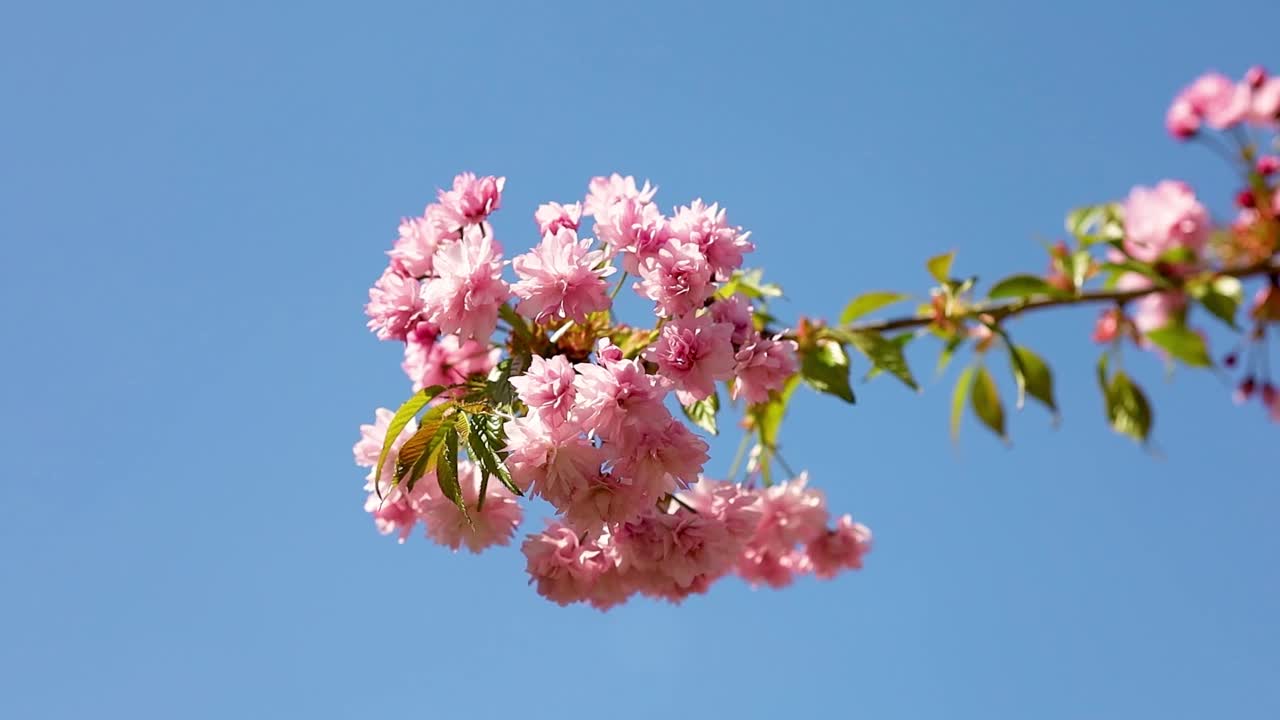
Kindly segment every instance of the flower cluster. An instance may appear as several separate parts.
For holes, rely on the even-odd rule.
[[[781,403],[781,392],[800,372],[797,341],[765,328],[762,288],[740,273],[744,257],[754,249],[746,231],[729,223],[725,209],[698,199],[664,216],[654,202],[656,188],[616,174],[592,179],[582,203],[544,203],[533,213],[541,241],[509,262],[516,281],[504,279],[503,251],[489,218],[501,205],[504,178],[461,175],[418,217],[403,221],[384,274],[370,291],[369,326],[381,339],[404,342],[403,367],[432,419],[404,425],[398,438],[386,437],[396,414],[381,409],[356,446],[357,462],[370,468],[367,505],[381,532],[406,538],[421,521],[429,538],[455,549],[507,544],[522,515],[517,494],[547,501],[555,515],[548,528],[523,543],[530,575],[541,594],[556,602],[584,601],[605,609],[637,593],[677,601],[734,571],[752,583],[780,587],[798,572],[825,578],[860,565],[871,536],[847,515],[829,530],[823,497],[801,478],[758,490],[702,478],[710,446],[671,410],[676,405],[705,430],[719,407],[719,385],[744,406],[748,418],[770,403]],[[636,294],[653,304],[651,331],[616,323],[611,305],[629,276]],[[588,217],[597,240],[578,235]],[[770,483],[757,467],[747,481]]]
[[[561,520],[551,521],[543,532],[528,537],[523,546],[529,573],[541,595],[561,605],[582,602],[606,610],[637,594],[678,602],[691,595],[705,593],[714,581],[734,573],[754,586],[784,587],[802,572],[828,579],[845,570],[858,569],[871,545],[871,532],[846,514],[830,529],[823,494],[807,487],[804,476],[761,490],[704,478],[668,503],[650,509],[628,521],[610,525],[600,535],[583,535]]]

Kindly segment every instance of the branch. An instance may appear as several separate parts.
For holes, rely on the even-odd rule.
[[[1125,303],[1150,294],[1181,289],[1182,283],[1175,280],[1171,286],[1156,286],[1136,290],[1118,291],[1112,290],[1083,292],[1069,297],[1055,297],[1032,300],[992,301],[976,304],[963,311],[946,317],[951,320],[963,320],[987,314],[997,321],[1033,311],[1064,306],[1070,306],[1104,302]],[[855,323],[845,328],[852,331],[874,331],[878,332],[931,325],[936,320],[935,315],[929,314]],[[1280,264],[1264,261],[1253,265],[1217,271],[1217,275],[1241,278],[1280,274]]]

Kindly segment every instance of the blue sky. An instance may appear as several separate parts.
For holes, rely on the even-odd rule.
[[[366,333],[360,309],[400,216],[415,212],[460,169],[509,177],[497,228],[512,251],[529,245],[536,202],[577,198],[589,177],[616,170],[654,180],[664,207],[701,196],[724,203],[759,244],[754,260],[789,291],[782,314],[832,314],[858,290],[925,287],[924,257],[958,247],[957,269],[991,278],[1044,265],[1039,240],[1057,236],[1067,207],[1124,195],[1132,184],[1186,177],[1224,214],[1234,187],[1209,153],[1168,141],[1160,124],[1170,95],[1205,67],[1238,74],[1273,48],[1280,7],[1268,2],[1109,3],[719,3],[420,3],[289,6],[257,3],[11,3],[0,11],[0,296],[5,312],[0,449],[11,460],[0,516],[0,716],[11,718],[433,717],[664,717],[1093,718],[1280,717],[1275,431],[1255,408],[1233,408],[1223,379],[1179,371],[1170,383],[1157,361],[1130,353],[1129,363],[1157,403],[1156,458],[1107,432],[1094,384],[1088,310],[1014,324],[1014,335],[1055,362],[1065,417],[1057,430],[1037,407],[1016,415],[1008,449],[967,423],[958,449],[947,442],[948,375],[917,397],[886,379],[860,386],[858,407],[802,394],[782,435],[789,460],[876,532],[877,548],[862,573],[770,593],[730,580],[679,607],[643,600],[607,614],[547,604],[525,585],[518,551],[458,557],[417,538],[403,547],[377,535],[361,508],[362,472],[350,464],[356,426],[406,393],[395,350]],[[932,357],[915,353],[917,374],[929,377]]]

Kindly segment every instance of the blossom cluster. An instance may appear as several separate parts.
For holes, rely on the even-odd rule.
[[[515,397],[506,402],[491,393],[478,413],[502,419],[498,454],[510,483],[488,482],[489,467],[477,456],[457,462],[457,489],[434,469],[409,479],[398,452],[421,429],[409,423],[387,444],[394,413],[381,409],[354,449],[358,464],[370,468],[367,506],[381,532],[405,539],[421,521],[429,538],[457,550],[508,544],[522,518],[518,494],[546,501],[555,515],[548,528],[523,542],[529,572],[540,593],[557,602],[583,601],[605,609],[636,593],[674,600],[705,591],[713,580],[735,572],[752,583],[779,587],[805,571],[823,578],[860,566],[871,534],[846,515],[829,530],[824,498],[802,478],[760,489],[702,478],[710,447],[671,407],[719,409],[719,386],[748,409],[772,402],[799,371],[797,341],[765,327],[757,300],[733,289],[745,256],[754,249],[748,232],[728,222],[726,209],[697,200],[664,215],[654,202],[656,187],[617,174],[592,179],[582,202],[542,204],[533,215],[541,241],[507,263],[489,217],[501,207],[504,177],[458,176],[420,216],[403,220],[385,271],[369,292],[368,326],[380,339],[404,342],[403,368],[416,391],[444,386],[432,403],[450,402],[476,383],[508,383]],[[652,306],[653,328],[639,332],[613,319],[613,298],[631,277],[631,290]],[[508,263],[516,280],[503,277]]]

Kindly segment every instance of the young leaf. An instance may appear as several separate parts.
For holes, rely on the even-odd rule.
[[[403,403],[392,418],[376,465],[374,477],[381,478],[382,470],[391,447],[412,418],[435,397],[446,389],[441,385],[433,385],[414,395]],[[380,489],[375,481],[375,487],[380,494]]]
[[[905,332],[889,338],[888,342],[892,343],[903,349],[911,341],[917,337],[916,333],[909,332]],[[873,365],[868,371],[864,377],[864,381],[868,381],[881,374],[884,370],[882,367]]]
[[[975,414],[985,425],[1002,439],[1006,439],[1004,413],[1003,408],[995,382],[987,369],[980,365],[975,368],[970,390],[971,405]]]
[[[906,362],[903,350],[903,344],[886,339],[878,333],[873,331],[848,332],[849,340],[877,367],[892,374],[909,387],[918,392],[919,388]]]
[[[801,351],[801,375],[806,382],[820,392],[831,394],[842,399],[851,404],[855,402],[855,397],[851,388],[849,377],[850,369],[848,357],[840,343],[829,339],[821,339],[812,346]]]
[[[1191,286],[1192,295],[1200,302],[1203,307],[1230,327],[1239,330],[1236,320],[1237,311],[1243,299],[1243,292],[1241,283],[1237,278],[1229,276],[1221,276],[1214,279],[1211,283]]]
[[[402,445],[397,455],[394,477],[396,482],[401,481],[422,456],[432,448],[432,442],[438,433],[443,423],[443,415],[449,403],[442,403],[424,414],[416,432]],[[416,478],[411,477],[409,482],[415,482]]]
[[[840,325],[845,325],[858,318],[892,304],[908,299],[910,296],[905,294],[885,291],[874,291],[856,297],[847,304],[839,319]]]
[[[397,482],[405,482],[408,489],[412,491],[418,480],[436,468],[447,436],[454,424],[440,415],[444,408],[433,408],[423,419],[423,429],[431,432],[424,446],[418,455],[402,474],[397,476]]]
[[[788,402],[799,382],[798,376],[792,376],[779,392],[772,393],[767,402],[749,406],[746,411],[751,423],[751,428],[759,437],[758,463],[765,486],[771,485],[770,466],[770,454],[777,446],[777,438]]]
[[[950,420],[950,428],[952,441],[958,440],[964,405],[969,395],[973,379],[974,367],[970,366],[965,368],[958,378],[953,390]]]
[[[1204,340],[1199,334],[1179,322],[1176,322],[1146,333],[1146,337],[1173,357],[1190,366],[1197,367],[1207,367],[1212,365]]]
[[[1053,412],[1057,412],[1055,399],[1052,373],[1046,362],[1039,356],[1025,347],[1009,345],[1011,364],[1014,368],[1019,393],[1017,405],[1020,409],[1024,403],[1024,397],[1028,395],[1042,403]]]
[[[687,405],[682,405],[682,409],[689,420],[712,435],[718,435],[717,419],[716,415],[720,407],[718,393],[714,393],[704,400],[695,401]]]
[[[932,277],[940,283],[946,283],[949,279],[955,252],[954,251],[935,256],[928,260],[926,266]]]
[[[1118,371],[1111,379],[1106,389],[1107,414],[1112,427],[1118,432],[1128,435],[1140,442],[1145,442],[1149,436],[1153,418],[1149,403],[1143,391],[1122,371]]]
[[[996,283],[989,292],[989,297],[995,299],[1031,297],[1037,295],[1060,297],[1063,293],[1042,278],[1033,275],[1021,274],[1008,277]]]

